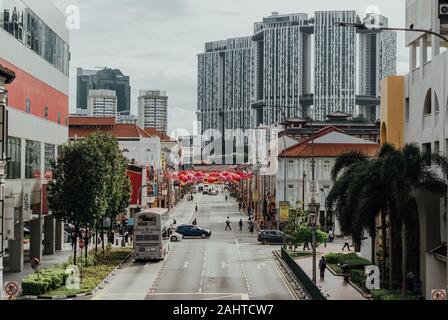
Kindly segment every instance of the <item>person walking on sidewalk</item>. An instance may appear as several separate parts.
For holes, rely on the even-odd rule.
[[[249,231],[252,235],[254,232],[255,226],[254,222],[251,221],[249,224]]]
[[[325,257],[322,257],[319,263],[320,275],[320,280],[323,281],[325,280],[325,272],[327,267],[327,263],[326,262]]]
[[[228,230],[232,231],[230,219],[231,218],[227,217],[226,224],[226,225],[225,231],[229,231]]]
[[[348,251],[352,251],[350,249],[349,239],[346,235],[344,238],[344,245],[342,249],[343,253],[345,251],[345,247],[346,249],[347,247]]]
[[[309,244],[309,243],[310,242],[306,241],[304,242],[303,251],[307,250],[311,250]]]

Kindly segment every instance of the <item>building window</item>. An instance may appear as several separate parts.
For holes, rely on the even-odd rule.
[[[31,179],[40,178],[41,153],[41,146],[39,142],[34,141],[26,140],[25,157],[25,179]]]
[[[26,111],[27,113],[31,113],[31,102],[29,98],[26,98]]]
[[[48,108],[49,107],[45,106],[44,111],[44,115],[45,119],[48,119]]]
[[[8,157],[6,173],[7,175],[7,179],[21,179],[21,139],[13,137],[8,137]]]
[[[55,145],[49,144],[45,144],[45,173],[47,176],[47,173],[51,172],[52,168],[51,164],[51,160],[55,160],[55,155],[56,149]]]
[[[58,124],[61,124],[61,114],[62,113],[58,112]]]

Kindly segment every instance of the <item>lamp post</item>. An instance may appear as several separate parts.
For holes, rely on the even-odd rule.
[[[421,29],[400,28],[380,27],[371,27],[369,28],[366,24],[362,23],[357,23],[339,22],[335,22],[335,25],[341,27],[353,27],[359,30],[383,31],[394,31],[415,32],[419,32],[424,33],[435,36],[439,38],[448,43],[448,38],[445,37],[438,33],[429,30]]]
[[[309,224],[312,230],[312,280],[315,285],[317,282],[317,273],[316,252],[316,224],[317,226],[316,219],[316,209],[314,206],[310,208],[309,220]]]

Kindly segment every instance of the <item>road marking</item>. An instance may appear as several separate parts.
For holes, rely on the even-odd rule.
[[[280,269],[277,262],[276,262],[274,258],[272,258],[272,263],[274,267],[285,286],[288,290],[292,298],[296,300],[301,300],[297,293],[295,292],[286,278],[284,274]]]
[[[262,268],[263,268],[267,265],[264,263],[260,263],[262,264],[257,264],[257,266],[258,270],[262,270]]]
[[[184,268],[188,268],[188,266],[189,262],[187,260],[184,264]]]
[[[148,268],[149,267],[149,263],[146,263],[144,267],[144,268]]]
[[[225,262],[221,262],[221,266],[224,270],[225,269],[230,266],[229,264]]]

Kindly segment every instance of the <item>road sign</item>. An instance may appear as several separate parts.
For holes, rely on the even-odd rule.
[[[19,286],[17,282],[7,282],[5,286],[5,291],[6,293],[10,298],[15,296],[17,295],[19,290]]]
[[[127,218],[127,225],[129,226],[133,226],[134,224],[134,219],[133,218],[129,218],[128,220]]]
[[[83,249],[85,245],[85,241],[82,239],[80,239],[79,242],[79,248],[82,249]]]
[[[437,300],[446,301],[447,299],[447,291],[443,289],[438,289],[440,290],[432,290],[432,296],[431,294],[432,300],[437,301]]]

